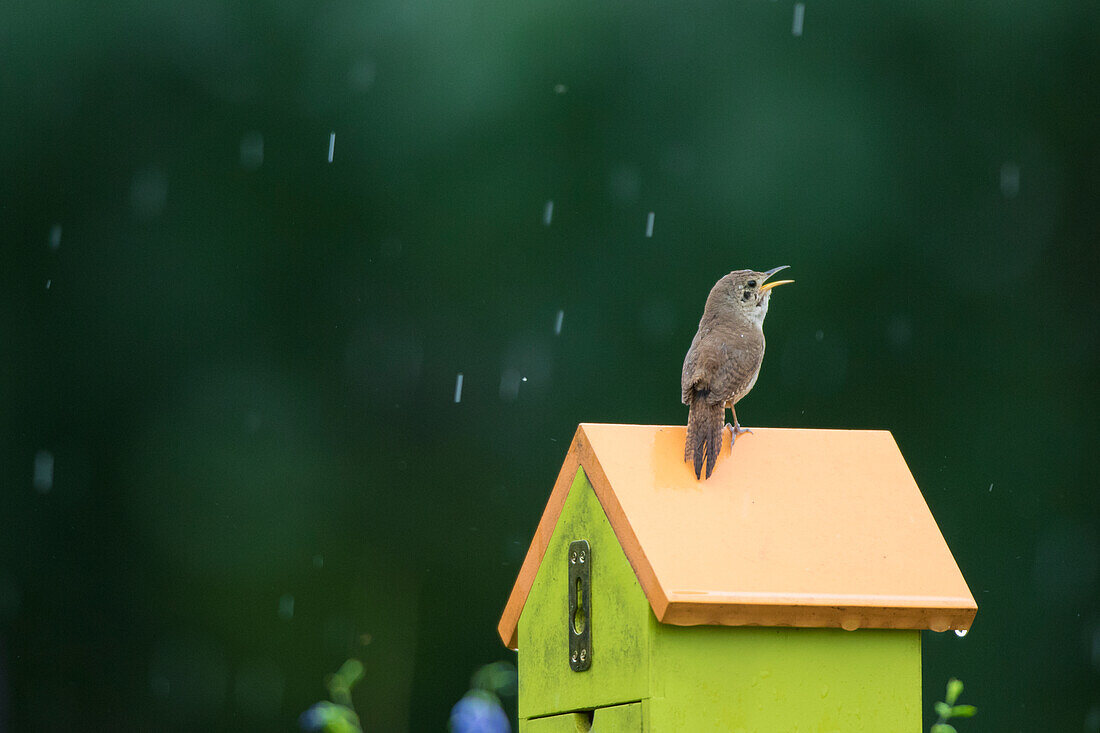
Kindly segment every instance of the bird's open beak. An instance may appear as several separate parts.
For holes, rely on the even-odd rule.
[[[767,291],[780,285],[792,283],[795,281],[791,280],[781,280],[777,281],[767,282],[761,285],[760,291]],[[767,279],[768,278],[780,271],[788,268],[789,266],[784,265],[772,269],[764,273]]]

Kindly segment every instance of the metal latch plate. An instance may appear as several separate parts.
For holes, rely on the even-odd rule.
[[[570,543],[568,561],[568,615],[569,661],[571,670],[579,672],[590,668],[592,659],[591,598],[591,549],[587,540],[577,540]]]

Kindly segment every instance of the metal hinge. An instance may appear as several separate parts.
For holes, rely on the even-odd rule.
[[[568,570],[569,585],[568,592],[569,665],[573,671],[584,671],[590,668],[592,659],[591,616],[591,549],[587,540],[576,540],[569,545]]]

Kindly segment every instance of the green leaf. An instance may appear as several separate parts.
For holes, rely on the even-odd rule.
[[[364,672],[363,664],[359,660],[354,658],[350,658],[339,669],[336,674],[342,679],[344,683],[349,689],[362,679]]]
[[[977,711],[976,707],[972,705],[958,705],[952,707],[950,715],[952,717],[973,717]]]
[[[931,733],[957,733],[956,729],[952,725],[946,724],[941,723],[933,725],[931,729]]]
[[[517,683],[517,675],[515,666],[508,662],[499,661],[484,666],[478,669],[473,676],[471,687],[475,689],[481,689],[489,691],[501,697],[515,695]]]
[[[326,681],[326,685],[329,692],[329,696],[331,700],[339,705],[350,707],[352,703],[350,695],[350,690],[344,683],[343,679],[339,675],[333,674]]]
[[[942,720],[944,720],[950,717],[951,706],[943,702],[935,702],[934,708],[936,712]]]
[[[323,701],[316,704],[302,716],[303,719],[308,718],[310,722],[302,724],[304,728],[311,730],[319,729],[329,733],[361,733],[360,722],[354,711],[349,708],[330,702]]]
[[[947,683],[946,701],[948,705],[953,705],[963,690],[963,683],[959,680],[955,678],[951,678]]]
[[[346,661],[337,672],[327,678],[326,683],[332,701],[350,708],[352,707],[351,690],[362,678],[364,674],[364,669],[362,664],[359,660],[352,658]]]
[[[328,723],[324,729],[325,733],[362,733],[361,728],[357,725],[346,719],[339,719]]]

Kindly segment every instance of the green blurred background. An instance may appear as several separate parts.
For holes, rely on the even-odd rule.
[[[1100,731],[1100,539],[1098,429],[1098,20],[1097,3],[807,2],[800,35],[791,0],[719,2],[133,2],[3,3],[0,17],[0,730],[294,730],[299,712],[324,695],[323,676],[357,655],[368,671],[355,697],[367,731],[440,730],[478,665],[509,658],[494,628],[577,422],[683,423],[678,375],[710,285],[730,269],[788,264],[797,283],[773,299],[763,375],[738,414],[746,425],[891,429],[981,607],[969,636],[925,634],[925,702],[930,711],[949,675],[961,676],[980,715],[961,729]]]

